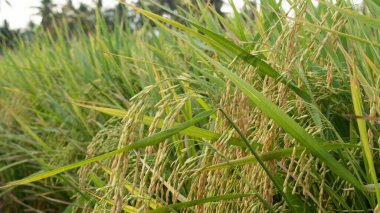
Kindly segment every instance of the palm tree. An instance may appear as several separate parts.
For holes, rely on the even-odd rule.
[[[52,24],[52,22],[54,18],[54,8],[56,5],[51,1],[53,0],[42,0],[41,2],[41,6],[39,7],[35,7],[39,10],[37,14],[41,16],[42,17],[41,26],[45,28],[50,28]]]
[[[80,3],[79,7],[77,10],[77,16],[83,28],[86,32],[91,30],[93,27],[95,20],[95,13],[91,8],[90,10],[89,6],[83,3]]]
[[[186,1],[180,0],[157,0],[156,3],[160,5],[167,6],[171,10],[177,10],[175,9],[179,7],[183,7],[186,5]],[[137,1],[137,5],[143,5],[148,6],[150,10],[154,13],[159,14],[163,14],[164,12],[165,11],[158,7],[157,7],[142,0]],[[222,5],[223,7],[224,1],[222,0],[206,0],[203,2],[206,2],[211,5],[215,7],[215,9],[219,14],[223,15],[223,12],[221,11]],[[197,5],[197,1],[195,0],[191,0],[190,3],[194,5]]]
[[[13,43],[17,35],[17,31],[13,31],[9,28],[9,24],[7,20],[4,20],[3,25],[4,26],[0,27],[0,51],[5,47],[12,47],[12,43]]]
[[[62,7],[62,11],[66,11],[64,10],[69,11],[75,11],[75,8],[74,8],[72,0],[67,0],[66,4]]]
[[[77,10],[75,9],[73,5],[72,0],[67,0],[66,4],[62,6],[62,12],[64,16],[65,19],[69,22],[75,22],[77,18],[78,14]]]

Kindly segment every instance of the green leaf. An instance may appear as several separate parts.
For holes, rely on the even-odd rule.
[[[164,140],[197,123],[208,117],[213,114],[216,110],[210,110],[201,113],[194,117],[194,118],[183,123],[175,126],[174,127],[145,138],[139,141],[133,143],[124,147],[107,153],[72,164],[45,172],[39,173],[34,174],[26,178],[19,180],[7,183],[7,184],[0,187],[0,189],[8,188],[14,186],[23,185],[56,175],[66,171],[74,169],[88,164],[108,158],[124,152],[130,151],[131,150],[145,148],[145,147],[155,145],[160,143]]]
[[[222,136],[220,134],[207,130],[193,126],[190,127],[181,131],[180,133],[188,135],[193,137],[206,139],[207,140],[211,140],[213,141],[218,139]],[[104,107],[99,107],[81,104],[76,103],[76,105],[86,108],[95,110],[112,116],[123,118],[127,113],[127,111],[119,109],[110,108]],[[228,144],[242,147],[246,147],[243,141],[237,138],[232,137],[228,140]],[[149,116],[144,116],[143,121],[144,124],[149,125],[153,122],[153,118]],[[163,120],[159,120],[161,121],[157,122],[157,128],[161,128],[163,124]],[[255,143],[253,143],[253,147],[257,147],[261,146],[261,144]]]
[[[320,4],[323,4],[333,9],[334,10],[338,11],[345,15],[349,18],[362,22],[364,24],[372,25],[372,26],[380,28],[380,20],[369,16],[363,15],[359,13],[354,10],[345,9],[334,5],[335,4],[328,3],[323,1],[319,1]]]
[[[200,38],[207,43],[208,43],[220,50],[224,51],[224,52],[232,57],[237,57],[243,60],[247,63],[255,67],[258,67],[259,75],[267,75],[277,80],[279,80],[286,85],[307,102],[311,102],[311,98],[308,93],[297,87],[293,81],[288,81],[287,79],[283,78],[281,74],[272,68],[269,64],[264,61],[263,56],[256,56],[251,54],[231,41],[216,33],[192,21],[169,10],[167,11],[180,18],[187,22],[206,35],[203,35],[196,31],[192,29],[187,27],[176,21],[157,15],[153,13],[140,8],[134,6],[130,4],[126,4],[145,16],[152,20],[156,22],[165,22],[175,27]],[[171,30],[168,28],[164,28],[167,29]],[[164,7],[160,7],[164,9]]]
[[[281,194],[288,205],[290,210],[293,212],[301,212],[301,206],[296,204],[298,204],[297,200],[299,200],[293,194],[287,193],[284,192],[282,187],[284,182],[280,180],[279,177],[274,176],[272,172],[266,165],[264,162],[250,144],[249,140],[247,139],[240,129],[223,109],[221,109],[222,112],[227,119],[234,128],[237,133],[241,136],[243,140],[246,144],[248,148],[254,156],[257,161],[271,180],[278,191]]]
[[[369,167],[368,174],[371,178],[376,192],[377,203],[380,204],[380,188],[378,187],[378,183],[375,166],[373,160],[374,158],[372,154],[369,139],[367,133],[366,121],[363,119],[357,119],[357,122],[360,136],[360,140],[363,147],[363,157],[367,162],[367,166]],[[361,96],[359,81],[358,81],[356,72],[357,72],[355,65],[354,68],[353,73],[350,77],[351,81],[351,90],[353,103],[354,107],[355,115],[359,116],[363,116],[363,102]],[[349,61],[351,60],[346,60]]]
[[[264,113],[273,120],[288,133],[297,140],[300,144],[306,148],[314,155],[318,157],[323,161],[330,167],[331,171],[335,173],[339,176],[346,180],[350,183],[355,187],[359,189],[363,189],[362,184],[356,179],[354,175],[336,160],[332,155],[327,152],[319,142],[308,133],[297,123],[293,119],[267,98],[254,88],[247,82],[242,79],[236,74],[232,72],[216,61],[202,52],[198,51],[198,53],[208,60],[207,61],[214,65],[217,71],[223,74],[237,86],[250,100],[252,105],[256,106]]]
[[[312,30],[316,28],[324,31],[329,32],[338,36],[352,40],[360,42],[365,44],[372,45],[375,47],[380,48],[380,44],[378,43],[373,42],[369,40],[365,39],[352,35],[335,30],[331,29],[327,27],[322,26],[315,24],[302,20],[296,20],[298,24],[303,24],[309,26]]]
[[[213,165],[203,168],[203,170],[207,171],[214,170],[223,169],[231,167],[231,165],[236,166],[241,166],[243,165],[257,163],[257,159],[253,156],[246,156],[248,157],[238,158],[240,159],[231,160],[227,163],[221,163]],[[261,155],[260,154],[260,158],[264,161],[277,160],[283,159],[281,158],[291,157],[293,153],[294,147],[293,148],[289,148],[276,150],[267,152]],[[347,144],[327,144],[322,146],[329,151],[340,149],[349,148],[359,148],[361,147],[357,145]],[[311,152],[305,149],[305,147],[296,147],[295,155],[300,156],[302,152],[307,151],[305,152]]]
[[[204,199],[194,200],[186,202],[183,202],[166,206],[158,208],[154,210],[148,211],[151,213],[163,213],[176,211],[191,207],[193,206],[205,204],[207,203],[220,201],[225,200],[235,199],[252,196],[254,195],[250,194],[225,194],[227,195],[222,195],[218,196],[210,197]]]

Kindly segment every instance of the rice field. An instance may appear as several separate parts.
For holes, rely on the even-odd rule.
[[[167,15],[158,15],[145,8],[125,3],[124,7],[140,16],[142,25],[137,30],[129,19],[116,19],[112,27],[108,26],[102,16],[98,13],[94,31],[88,34],[81,25],[75,26],[75,34],[69,33],[71,26],[57,27],[49,31],[37,30],[33,41],[19,40],[16,48],[3,50],[0,61],[0,212],[380,212],[380,130],[380,2],[373,0],[365,0],[359,7],[348,1],[291,1],[287,10],[274,0],[267,0],[257,5],[249,2],[239,11],[231,0],[232,13],[223,17],[205,1],[195,1],[175,11],[159,6]]]

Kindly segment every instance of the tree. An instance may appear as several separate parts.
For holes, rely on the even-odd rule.
[[[159,6],[161,6],[165,7],[172,11],[174,11],[178,9],[179,8],[185,8],[189,6],[190,5],[197,5],[197,0],[186,0],[188,1],[180,0],[159,0],[153,1],[156,3],[151,3],[151,1],[140,0],[135,3],[139,7],[146,8],[152,12],[153,13],[161,15],[168,15],[170,16],[166,10]],[[223,16],[224,15],[221,9],[225,1],[221,0],[203,0],[205,1],[201,1],[209,6],[213,6],[217,12]],[[136,26],[141,26],[142,24],[142,20],[140,17],[137,21]],[[179,19],[176,17],[172,16],[171,18],[175,19],[178,21],[182,22],[184,20]],[[195,10],[191,12],[199,12],[199,11],[195,9]],[[193,8],[194,9],[193,7],[189,7],[189,9]],[[138,14],[135,16],[139,16]]]
[[[35,7],[39,10],[37,14],[38,15],[39,15],[42,17],[41,26],[45,28],[51,28],[52,23],[54,18],[54,9],[56,5],[51,1],[53,0],[42,0],[41,2],[41,6],[39,7]]]
[[[5,47],[12,47],[12,45],[15,41],[15,39],[18,33],[17,31],[13,31],[9,28],[9,24],[7,20],[4,20],[3,25],[4,26],[0,27],[0,50],[1,50]]]
[[[63,14],[69,22],[74,22],[78,13],[74,7],[72,1],[72,0],[68,0],[64,6],[62,8],[62,12]]]

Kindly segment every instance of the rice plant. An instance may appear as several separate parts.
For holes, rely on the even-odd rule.
[[[234,12],[222,17],[208,1],[193,1],[174,11],[156,3],[149,2],[165,11],[167,15],[163,16],[150,12],[147,8],[124,3],[125,8],[140,14],[143,25],[138,29],[131,29],[130,20],[117,20],[112,29],[107,26],[99,13],[95,33],[86,33],[79,24],[74,36],[69,36],[68,29],[56,27],[54,31],[37,31],[34,42],[19,41],[16,50],[6,50],[0,58],[0,111],[3,116],[0,120],[1,155],[0,172],[0,207],[5,212],[29,211],[44,212],[270,212],[378,212],[380,200],[379,170],[380,122],[380,70],[379,3],[373,0],[365,0],[359,8],[348,1],[326,2],[290,1],[288,10],[279,1],[269,0],[254,4],[246,0],[244,9],[238,10],[232,1],[228,1]]]

